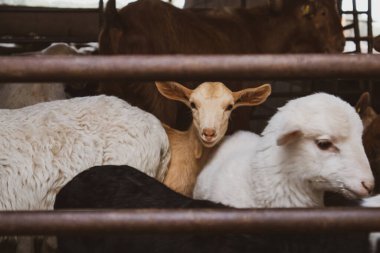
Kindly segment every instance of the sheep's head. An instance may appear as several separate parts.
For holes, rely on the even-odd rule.
[[[363,127],[360,119],[352,106],[335,96],[321,93],[293,100],[281,108],[278,117],[273,117],[272,128],[267,130],[277,132],[277,144],[282,147],[282,157],[287,169],[286,173],[308,185],[314,190],[323,192],[328,191],[338,192],[347,197],[353,198],[369,196],[374,187],[374,179],[362,143],[362,135]]]
[[[364,148],[370,163],[372,171],[375,177],[375,188],[374,193],[380,193],[380,118],[373,108],[371,107],[370,96],[368,92],[362,94],[355,107],[363,122],[364,129],[363,140]]]
[[[192,111],[193,121],[193,125],[197,130],[199,138],[205,147],[211,147],[217,144],[222,139],[226,132],[228,127],[228,121],[232,110],[240,106],[251,106],[258,105],[264,102],[271,93],[271,87],[269,84],[265,84],[256,88],[250,88],[235,92],[233,92],[226,87],[223,83],[217,82],[207,82],[203,83],[193,90],[187,88],[175,82],[156,82],[156,86],[161,94],[170,99],[180,101],[187,105]]]

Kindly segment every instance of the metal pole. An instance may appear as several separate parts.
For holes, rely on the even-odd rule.
[[[349,208],[333,209],[335,208],[313,209],[206,209],[188,210],[152,209],[85,211],[30,211],[0,212],[0,235],[25,235],[84,234],[135,233],[151,232],[167,233],[190,232],[218,233],[229,232],[261,233],[276,233],[299,232],[307,233],[330,232],[359,232],[380,230],[380,209],[374,208],[363,208],[357,209]]]
[[[360,36],[359,22],[358,15],[359,15],[357,9],[356,4],[356,0],[352,0],[353,10],[353,16],[354,32],[354,36],[355,40],[354,40],[356,47],[356,51],[354,52],[361,53]]]
[[[357,79],[373,79],[380,78],[380,55],[314,55],[247,55],[239,56],[235,55],[213,56],[90,56],[68,56],[34,57],[30,56],[18,57],[0,57],[0,81],[22,81],[26,82],[39,81],[97,80],[136,80],[141,81],[164,80],[246,80],[291,79],[321,79],[334,78]]]

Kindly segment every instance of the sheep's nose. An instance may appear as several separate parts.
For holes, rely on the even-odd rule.
[[[367,190],[368,194],[371,194],[374,188],[374,184],[370,182],[362,181],[361,183],[363,187]]]
[[[215,137],[216,133],[215,129],[211,128],[204,128],[202,132],[202,133],[206,138],[210,138]]]

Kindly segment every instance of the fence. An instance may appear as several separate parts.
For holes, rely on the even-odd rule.
[[[78,57],[0,57],[0,81],[46,81],[69,80],[112,80],[116,79],[131,80],[170,80],[229,79],[233,80],[260,79],[298,79],[321,78],[372,79],[380,79],[380,56],[374,55],[252,55],[240,56],[231,55],[227,56],[102,56]],[[188,232],[195,231],[220,232],[232,230],[236,232],[298,232],[369,231],[380,230],[380,208],[327,208],[323,209],[268,209],[194,210],[106,210],[60,211],[32,211],[0,212],[0,235],[69,234],[119,232],[160,232],[171,233],[181,231]]]

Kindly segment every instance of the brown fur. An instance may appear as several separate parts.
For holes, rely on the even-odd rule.
[[[195,185],[196,179],[210,156],[208,155],[216,148],[207,148],[203,146],[201,142],[200,142],[196,133],[197,130],[192,126],[188,131],[179,131],[166,126],[165,129],[168,135],[172,157],[167,174],[163,183],[170,188],[187,196],[192,196],[192,192]],[[185,143],[189,145],[184,145]]]
[[[215,10],[179,9],[161,1],[151,0],[141,0],[132,3],[117,12],[115,8],[115,0],[110,0],[107,5],[105,17],[105,24],[100,33],[99,39],[100,53],[105,54],[241,54],[268,53],[306,53],[339,52],[343,50],[344,39],[335,1],[331,0],[293,0],[286,2],[283,10],[279,13],[273,13],[265,8],[226,10]],[[135,105],[154,114],[162,121],[173,127],[185,129],[190,121],[177,120],[177,115],[186,115],[178,111],[185,110],[174,102],[166,100],[159,96],[157,91],[153,85],[146,85],[139,83],[119,84],[121,83],[109,83],[100,85],[98,92],[118,96]],[[249,129],[250,110],[237,110],[233,116],[233,129]],[[228,86],[232,90],[240,90],[243,86],[238,83],[235,87]]]
[[[233,109],[242,106],[255,106],[264,102],[271,93],[271,88],[268,84],[255,88],[249,88],[236,92],[232,92],[221,83],[206,82],[200,85],[194,90],[189,89],[175,82],[156,82],[157,89],[162,95],[169,99],[180,101],[187,106],[191,108],[193,103],[192,113],[193,119],[191,126],[185,131],[179,131],[168,126],[164,125],[169,140],[171,152],[171,160],[164,181],[165,185],[178,192],[191,197],[196,180],[201,170],[205,165],[210,155],[216,148],[216,146],[224,136],[227,129],[230,114]],[[215,136],[208,140],[212,142],[205,143],[206,136],[203,136],[205,129],[213,129]],[[229,105],[231,109],[227,109]]]
[[[380,129],[380,117],[371,106],[370,99],[370,95],[367,91],[361,95],[361,96],[355,108],[359,114],[362,119],[364,127],[363,139],[363,143],[367,157],[368,157],[371,167],[373,173],[375,178],[375,186],[374,193],[379,195],[380,191]]]
[[[380,35],[376,36],[373,40],[373,46],[376,51],[380,52]]]

